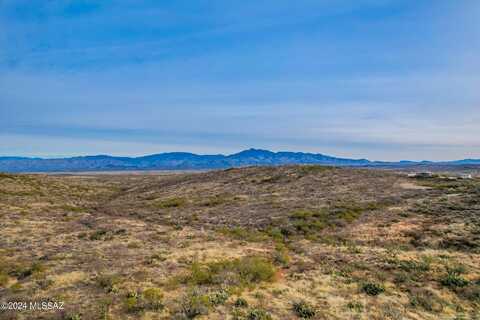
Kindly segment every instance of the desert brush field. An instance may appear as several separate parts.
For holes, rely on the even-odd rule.
[[[49,310],[14,310],[7,308],[0,309],[0,319],[241,319],[248,320],[295,319],[480,319],[480,179],[412,178],[401,172],[315,166],[285,166],[281,167],[253,167],[194,173],[150,174],[46,175],[42,174],[0,175],[0,302],[57,302],[63,306]]]

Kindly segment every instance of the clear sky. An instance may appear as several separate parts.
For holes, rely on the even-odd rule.
[[[442,160],[480,157],[480,0],[172,0],[79,1],[71,0],[0,0],[0,155],[59,156],[94,154],[138,155],[171,151],[188,151],[200,153],[230,153],[251,147],[278,150],[319,152],[331,155],[379,160],[421,159]]]

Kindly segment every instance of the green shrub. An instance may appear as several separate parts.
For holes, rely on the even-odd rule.
[[[374,202],[364,203],[344,202],[340,202],[329,209],[330,215],[334,218],[342,220],[350,223],[354,221],[361,216],[363,212],[367,211],[371,211],[376,209],[380,206]]]
[[[134,291],[127,294],[125,301],[125,305],[128,312],[133,313],[138,313],[147,310],[157,311],[162,310],[164,306],[162,302],[163,296],[161,289],[157,288],[149,288],[140,293]]]
[[[19,280],[24,279],[33,275],[37,275],[42,273],[45,272],[46,268],[42,263],[38,262],[34,262],[31,266],[25,267],[24,265],[20,265],[12,266],[11,273],[11,274],[16,276]]]
[[[288,251],[284,245],[277,245],[276,248],[275,252],[273,254],[273,259],[275,263],[284,267],[288,265],[290,261],[290,257],[288,253]]]
[[[264,310],[262,309],[254,308],[256,309],[250,309],[247,314],[247,320],[271,320],[272,318],[270,314]]]
[[[263,301],[265,300],[265,294],[261,292],[258,291],[254,293],[253,296],[254,297],[258,300]]]
[[[110,293],[117,293],[118,291],[117,285],[119,284],[121,279],[119,275],[113,274],[101,274],[103,275],[98,275],[96,279],[97,284],[107,292]]]
[[[257,242],[264,241],[268,239],[268,236],[264,233],[257,230],[253,230],[245,228],[239,227],[228,228],[224,227],[226,228],[221,228],[220,227],[219,232],[224,235],[230,237],[234,239],[252,242]]]
[[[425,260],[420,261],[412,260],[403,260],[399,262],[399,267],[403,270],[409,272],[425,272],[430,270],[430,263],[429,261],[424,259]]]
[[[108,234],[110,233],[105,229],[101,229],[94,232],[90,235],[89,239],[93,241],[104,240],[110,240],[112,237],[113,236]]]
[[[163,296],[161,289],[157,288],[151,288],[144,290],[141,296],[142,300],[143,303],[145,308],[156,311],[156,310],[160,310],[164,307],[162,302]]]
[[[248,302],[243,298],[240,297],[235,301],[234,306],[237,307],[241,308],[244,307],[248,307]]]
[[[46,269],[46,267],[42,264],[38,262],[34,262],[36,263],[33,263],[30,269],[30,270],[32,274],[39,273],[43,273]]]
[[[229,202],[230,200],[231,202],[230,196],[226,195],[217,195],[210,197],[201,203],[202,206],[211,207],[212,207],[224,204]]]
[[[327,211],[323,209],[318,209],[313,211],[311,210],[298,210],[293,212],[289,217],[291,224],[293,228],[293,231],[284,228],[283,232],[286,237],[293,233],[296,234],[300,234],[307,237],[312,236],[323,229],[328,226],[328,218]]]
[[[462,271],[456,268],[447,268],[447,272],[440,280],[440,282],[443,286],[448,287],[451,289],[466,287],[469,283],[469,281],[462,277],[461,274]]]
[[[215,306],[218,305],[223,305],[227,301],[229,297],[229,293],[228,292],[224,290],[220,290],[209,295],[209,297],[211,304]]]
[[[467,268],[464,265],[460,264],[456,264],[447,267],[447,272],[454,273],[459,275],[461,274],[465,274],[467,272]]]
[[[353,301],[352,301],[347,304],[347,308],[358,313],[364,312],[363,311],[364,307],[362,303],[361,302]]]
[[[191,266],[189,271],[182,281],[193,285],[220,285],[226,283],[240,285],[248,285],[266,281],[272,281],[276,272],[276,270],[272,263],[265,259],[264,258],[252,256],[239,259],[219,261],[202,265],[195,261]]]
[[[68,314],[63,317],[64,320],[80,320],[82,319],[80,314],[76,313],[71,313],[73,314]]]
[[[97,319],[108,320],[110,319],[109,315],[110,309],[113,303],[113,301],[112,297],[107,296],[98,300],[99,312],[99,318]]]
[[[363,283],[361,287],[362,291],[368,295],[372,296],[376,296],[384,292],[385,290],[384,286],[381,284],[376,283],[372,282],[365,282],[367,283]]]
[[[410,305],[414,307],[420,307],[425,310],[429,312],[441,312],[443,309],[443,301],[432,292],[426,289],[417,289],[410,293]]]
[[[460,276],[455,274],[448,274],[444,277],[440,281],[442,285],[450,288],[463,287],[467,286],[469,284],[468,280],[467,280]]]
[[[398,266],[402,271],[396,274],[394,282],[399,283],[404,283],[412,281],[422,281],[426,274],[430,269],[431,260],[424,258],[420,261],[414,260],[404,260],[398,261]]]
[[[303,235],[308,238],[315,239],[315,234],[327,227],[332,226],[339,220],[350,223],[358,218],[366,211],[371,211],[381,207],[377,202],[362,203],[358,203],[342,201],[328,208],[324,208],[308,210],[295,210],[289,217],[293,229],[293,233],[295,233]],[[290,234],[292,232],[286,229]]]
[[[162,310],[164,306],[162,302],[163,294],[161,290],[157,288],[150,288],[140,293],[135,291],[127,293],[125,300],[125,305],[127,312],[134,313],[139,313],[148,310],[157,311]]]
[[[186,204],[186,200],[183,198],[174,197],[174,198],[163,199],[155,202],[154,204],[156,207],[163,208],[175,208],[184,206]]]
[[[211,307],[211,303],[208,295],[203,294],[198,290],[192,290],[185,296],[183,298],[181,302],[181,309],[177,312],[177,316],[183,316],[184,318],[191,319],[201,315],[207,315]]]
[[[291,219],[302,220],[306,220],[315,216],[317,214],[312,211],[306,210],[296,210],[298,211],[294,211],[290,216]],[[317,215],[318,217],[318,214]]]
[[[277,242],[281,242],[285,241],[285,235],[281,228],[276,227],[272,228],[271,227],[267,229],[266,232],[273,240]]]
[[[394,276],[393,282],[398,285],[407,283],[411,281],[412,280],[409,273],[401,271],[402,272],[395,273]]]
[[[306,302],[304,301],[300,301],[298,302],[293,303],[293,310],[298,317],[305,319],[310,319],[316,316],[316,312],[315,308]]]
[[[402,308],[398,308],[395,304],[387,302],[381,305],[380,317],[377,319],[386,319],[397,320],[401,320],[405,319],[405,312]]]
[[[233,308],[232,312],[231,313],[231,320],[245,320],[246,318],[246,312],[244,309],[238,308]]]
[[[191,265],[190,269],[190,273],[187,277],[188,282],[189,282],[196,285],[204,285],[213,284],[214,280],[215,273],[211,270],[210,266],[204,266],[197,262],[195,262]]]
[[[235,269],[239,272],[241,279],[249,283],[256,283],[264,281],[272,281],[275,275],[276,271],[274,266],[270,262],[263,258],[257,257],[247,257],[242,259],[236,260],[234,264],[235,265],[234,269]]]
[[[133,295],[129,296],[127,296],[125,300],[125,307],[128,313],[136,313],[142,311],[142,307],[140,305],[138,297],[139,296]]]

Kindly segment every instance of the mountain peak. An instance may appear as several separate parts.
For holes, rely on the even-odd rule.
[[[271,156],[275,155],[275,153],[271,151],[262,149],[257,149],[251,148],[246,150],[245,150],[235,154],[230,155],[229,157],[252,157],[267,156]]]

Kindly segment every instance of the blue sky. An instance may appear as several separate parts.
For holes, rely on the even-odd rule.
[[[142,0],[108,1],[74,1],[0,0],[0,155],[43,156],[47,157],[92,154],[137,155],[170,151],[190,151],[200,153],[230,153],[252,147],[276,150],[309,151],[340,156],[381,160],[420,159],[443,160],[480,157],[480,27],[480,1],[476,0],[263,0],[146,1]]]

